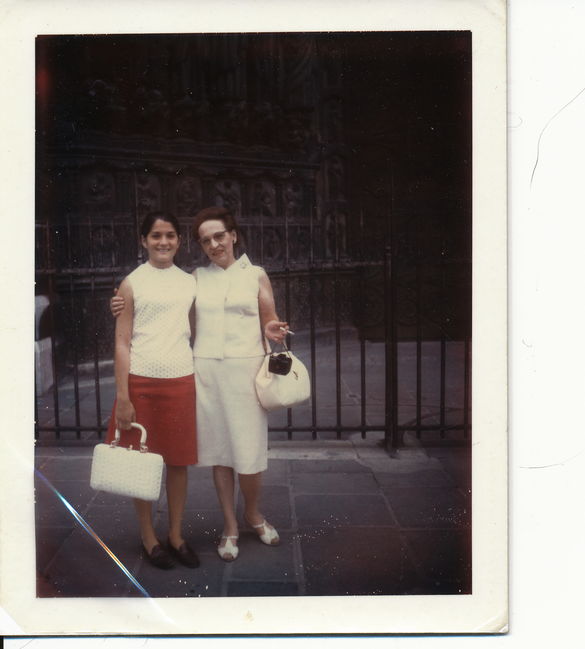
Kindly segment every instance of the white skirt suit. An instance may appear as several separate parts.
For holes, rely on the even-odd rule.
[[[257,398],[255,387],[255,378],[264,357],[258,301],[260,268],[251,264],[246,254],[226,269],[212,263],[195,271],[197,283],[195,344],[193,349],[196,390],[196,404],[198,439],[198,466],[227,466],[242,474],[254,474],[267,469],[267,416]]]

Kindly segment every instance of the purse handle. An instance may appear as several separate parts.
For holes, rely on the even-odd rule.
[[[274,351],[271,346],[269,339],[265,336],[263,328],[259,318],[260,324],[261,339],[264,348],[265,356],[271,355]],[[286,344],[286,335],[280,344],[282,344],[286,352],[290,357],[290,352]],[[290,333],[294,335],[293,331],[288,333]]]
[[[263,340],[264,346],[265,356],[271,355],[271,354],[275,353],[272,347],[268,338],[264,337]],[[284,350],[289,356],[290,358],[290,351],[287,346],[286,343],[285,339],[280,343],[275,343],[276,345],[280,344],[283,346]]]
[[[142,425],[135,422],[131,422],[131,427],[138,428],[141,432],[140,445],[140,452],[148,452],[148,448],[146,444],[147,434],[146,429]],[[114,440],[110,444],[111,447],[117,447],[119,443],[120,439],[120,430],[116,427]]]

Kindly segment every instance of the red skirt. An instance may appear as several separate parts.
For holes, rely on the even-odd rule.
[[[136,413],[136,422],[144,426],[147,432],[147,444],[149,451],[161,454],[166,465],[183,466],[197,464],[197,454],[195,398],[195,384],[193,375],[176,378],[149,378],[130,374],[128,380],[130,398]],[[133,429],[120,431],[121,445],[126,447],[132,445],[134,449],[139,449],[140,431]],[[110,443],[114,438],[116,425],[116,402],[115,400],[105,442]]]

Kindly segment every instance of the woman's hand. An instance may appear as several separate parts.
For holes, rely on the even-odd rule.
[[[136,416],[133,404],[129,399],[117,399],[116,406],[116,411],[115,415],[116,419],[116,427],[121,430],[126,430],[130,428],[130,424],[135,421]]]
[[[288,323],[276,320],[271,320],[265,324],[264,330],[265,336],[270,340],[274,342],[282,343],[285,338],[287,332],[289,328]]]
[[[114,289],[114,295],[110,301],[110,308],[111,312],[114,317],[118,317],[125,307],[125,300],[123,296],[118,296],[118,289]]]

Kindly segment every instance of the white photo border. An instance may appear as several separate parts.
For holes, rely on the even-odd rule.
[[[498,633],[507,631],[507,348],[506,271],[506,6],[504,0],[373,0],[359,4],[328,1],[284,0],[269,2],[215,0],[200,2],[169,0],[162,11],[161,2],[124,0],[104,6],[100,3],[30,0],[3,3],[1,51],[5,78],[0,90],[4,116],[10,132],[2,146],[2,178],[10,189],[6,206],[11,218],[13,248],[0,279],[4,299],[12,307],[1,315],[3,366],[1,405],[5,423],[1,468],[5,486],[1,495],[2,540],[0,546],[0,605],[25,635],[132,634],[141,635],[210,634]],[[393,31],[471,30],[473,65],[473,448],[473,591],[471,595],[393,596],[356,597],[319,597],[317,606],[311,597],[283,598],[202,598],[145,600],[134,598],[36,598],[33,469],[34,464],[33,287],[35,152],[34,116],[35,36],[43,34],[83,34],[272,31],[362,31]]]

